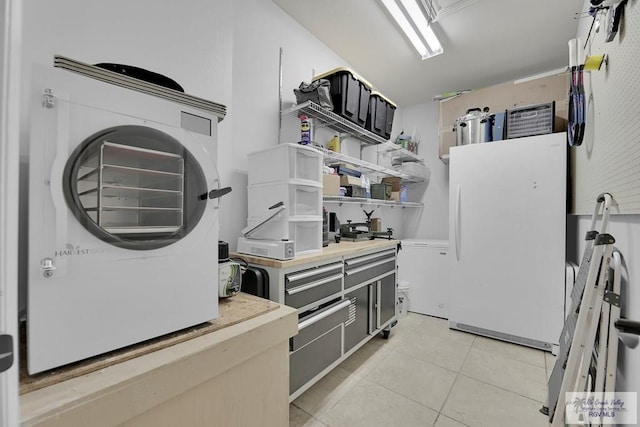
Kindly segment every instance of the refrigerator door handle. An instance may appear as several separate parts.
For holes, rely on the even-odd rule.
[[[461,190],[461,186],[462,185],[458,184],[456,190],[455,218],[454,227],[454,240],[456,259],[458,261],[460,261],[460,252],[459,248],[460,242],[460,212]]]

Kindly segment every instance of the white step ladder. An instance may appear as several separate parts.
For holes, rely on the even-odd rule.
[[[605,233],[608,223],[609,211],[612,199],[610,194],[605,193],[598,196],[590,228],[585,239],[587,243],[571,296],[572,301],[570,310],[560,337],[560,349],[548,385],[547,403],[541,411],[549,416],[549,420],[556,426],[564,425],[566,403],[565,398],[567,392],[587,391],[587,385],[592,388],[593,384],[587,384],[596,342],[608,272],[607,267],[612,256],[615,239],[610,235]],[[600,229],[596,231],[596,224],[600,217]]]

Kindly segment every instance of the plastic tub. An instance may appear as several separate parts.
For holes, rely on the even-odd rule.
[[[322,215],[322,198],[323,188],[321,184],[302,185],[295,180],[264,184],[251,185],[247,187],[248,204],[248,214],[252,217],[268,216],[271,207],[280,202],[284,202],[288,215],[292,216],[307,215],[313,215],[318,216]]]
[[[322,250],[323,240],[323,221],[322,216],[312,217],[288,217],[284,215],[277,217],[270,221],[251,235],[252,238],[274,240],[287,239],[295,241],[295,254],[311,253]],[[259,223],[261,218],[249,217],[247,221],[248,226],[255,226]]]
[[[322,175],[323,157],[321,153],[312,148],[297,144],[286,143],[248,154],[249,185],[269,183],[271,182],[286,181],[291,179],[306,180],[322,183]]]
[[[374,91],[371,94],[369,101],[369,108],[365,125],[365,129],[366,129],[384,138],[389,139],[391,135],[394,114],[397,107],[395,104],[378,92]]]
[[[398,305],[397,315],[399,319],[407,316],[409,308],[409,283],[405,281],[399,281],[397,289],[397,307]]]
[[[314,77],[313,81],[320,79],[326,79],[330,81],[331,85],[330,92],[334,108],[333,112],[359,125],[364,127],[367,117],[372,86],[365,80],[348,68],[340,67]]]

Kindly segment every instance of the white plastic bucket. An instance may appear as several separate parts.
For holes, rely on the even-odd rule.
[[[399,281],[397,289],[397,304],[398,310],[397,309],[398,316],[397,314],[398,319],[406,317],[408,313],[409,305],[409,283],[405,281]]]

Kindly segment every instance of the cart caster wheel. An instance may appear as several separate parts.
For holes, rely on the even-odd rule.
[[[382,333],[384,339],[388,339],[390,335],[390,330],[383,330]]]

